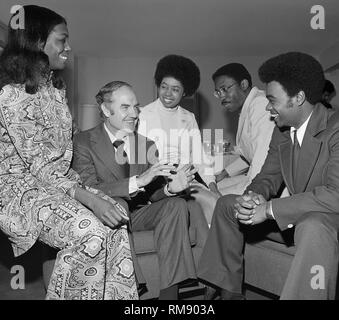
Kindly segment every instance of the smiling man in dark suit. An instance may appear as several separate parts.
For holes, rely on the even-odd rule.
[[[320,102],[324,81],[324,76],[322,68],[318,61],[305,53],[291,52],[269,59],[259,68],[259,76],[266,85],[266,94],[269,101],[267,108],[276,124],[265,163],[260,172],[248,187],[242,196],[231,195],[220,198],[217,203],[209,236],[200,260],[197,276],[222,289],[220,294],[223,299],[242,299],[244,233],[260,231],[257,225],[269,219],[281,231],[289,231],[293,237],[296,248],[296,252],[281,294],[280,299],[334,299],[335,295],[338,266],[339,193],[339,114],[327,109]],[[323,277],[320,281],[323,285],[314,287],[314,267],[322,271],[318,276]],[[290,195],[283,198],[275,198],[283,185],[287,186]],[[211,298],[211,289],[207,294],[207,298]]]
[[[139,105],[131,86],[125,82],[114,81],[105,85],[96,96],[104,121],[95,128],[80,133],[74,137],[74,152],[73,167],[80,175],[84,184],[103,191],[109,196],[120,197],[126,200],[130,214],[130,225],[131,231],[154,230],[154,236],[160,267],[160,294],[159,299],[177,299],[179,282],[189,279],[196,279],[195,268],[188,231],[189,223],[189,212],[186,200],[174,196],[188,187],[194,178],[195,170],[187,166],[173,175],[177,168],[173,165],[157,161],[157,151],[154,143],[142,136],[135,133],[136,126],[138,121]],[[203,227],[204,217],[200,207],[192,203],[190,209],[195,210],[194,214],[202,216],[200,222],[207,235],[208,229],[207,222]],[[119,222],[108,216],[103,216],[102,221],[111,227],[115,227]]]

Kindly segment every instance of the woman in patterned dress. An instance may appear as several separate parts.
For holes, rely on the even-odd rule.
[[[31,5],[21,7],[18,13],[13,15],[9,24],[8,42],[0,58],[0,229],[9,237],[16,257],[29,250],[36,241],[41,241],[50,246],[59,250],[46,295],[46,299],[138,299],[135,277],[126,225],[128,218],[124,205],[96,190],[82,187],[80,177],[70,167],[72,156],[72,119],[66,102],[64,81],[56,73],[64,68],[70,50],[66,20],[56,13],[46,8]],[[18,20],[23,11],[25,20]]]

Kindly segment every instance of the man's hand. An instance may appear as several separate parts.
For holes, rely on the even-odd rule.
[[[101,198],[97,196],[92,196],[90,208],[96,216],[103,224],[108,226],[112,228],[118,227],[119,225],[126,224],[129,219],[124,210],[120,205],[115,205],[108,201]]]
[[[254,209],[250,210],[242,208],[239,204],[235,204],[235,216],[238,220],[241,223],[247,225],[255,225],[263,222],[268,219],[266,213],[267,207],[267,203],[258,206]]]
[[[263,222],[268,219],[267,217],[267,213],[266,213],[268,209],[268,202],[264,202],[266,203],[261,204],[254,209],[254,214],[251,220],[252,220],[252,225],[255,225]]]
[[[157,163],[156,163],[136,178],[138,188],[139,187],[140,188],[144,187],[150,183],[155,177],[160,176],[171,176],[171,175],[170,171],[174,171],[176,169],[175,166],[169,164],[165,161],[163,160]]]
[[[197,167],[192,169],[190,164],[186,164],[188,165],[185,165],[180,169],[176,171],[176,174],[172,174],[170,177],[171,181],[168,184],[168,191],[173,194],[178,193],[186,189],[190,186],[190,184],[194,179],[194,174],[198,171]]]
[[[265,198],[261,195],[250,191],[249,192],[248,194],[245,194],[236,198],[237,203],[238,203],[243,207],[247,209],[252,209],[261,204],[266,202]]]
[[[249,191],[248,194],[247,194],[243,196],[247,199],[251,199],[256,205],[258,205],[262,204],[266,202],[266,199],[260,194],[258,194],[252,191]]]
[[[267,202],[263,196],[254,192],[250,191],[249,193],[236,198],[237,203],[234,206],[234,210],[235,216],[239,221],[240,223],[250,225],[254,225],[262,222],[267,219],[266,213],[267,207]]]

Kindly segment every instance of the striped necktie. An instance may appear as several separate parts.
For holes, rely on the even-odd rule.
[[[121,166],[123,174],[125,178],[129,177],[130,171],[130,166],[128,162],[128,158],[127,154],[124,149],[124,141],[122,140],[116,140],[113,144],[113,145],[115,149],[115,159],[117,163]]]

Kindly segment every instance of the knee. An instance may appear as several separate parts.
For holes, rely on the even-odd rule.
[[[230,194],[231,195],[225,195],[219,198],[216,203],[214,214],[214,216],[219,217],[223,217],[230,216],[230,214],[233,218],[233,207],[235,203],[235,198],[238,196],[234,195]]]
[[[330,233],[336,236],[337,231],[333,224],[330,221],[328,214],[320,213],[316,212],[312,212],[303,215],[297,222],[295,231],[296,237],[302,235],[309,235],[313,237],[320,235],[325,235],[326,233]]]
[[[199,221],[206,225],[208,227],[207,221],[205,217],[204,211],[201,205],[201,204],[194,200],[187,200],[187,205],[190,218],[190,221],[193,222],[197,222]]]
[[[202,211],[203,211],[201,206],[200,203],[194,200],[187,200],[187,205],[188,211],[191,213],[189,214],[193,213],[195,214],[196,212],[204,214],[203,213]]]
[[[96,236],[100,238],[106,238],[109,232],[109,229],[103,225],[103,224],[98,218],[93,215],[94,216],[89,216],[81,217],[80,215],[80,218],[74,226],[74,229],[72,230],[73,234],[77,234],[82,238],[81,242],[91,238],[94,236]]]
[[[174,198],[169,198],[167,202],[167,206],[169,206],[170,210],[168,211],[172,214],[182,216],[186,218],[188,218],[188,206],[186,200],[181,198],[173,197]]]
[[[168,205],[173,207],[181,209],[183,211],[187,211],[187,203],[185,199],[176,197],[173,197],[168,199]]]

